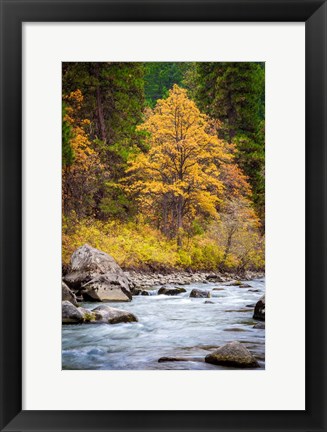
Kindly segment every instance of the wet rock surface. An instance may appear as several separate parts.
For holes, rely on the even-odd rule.
[[[172,288],[166,287],[161,287],[158,291],[158,295],[162,294],[167,295],[176,295],[187,292],[185,288],[176,287]]]
[[[211,293],[209,291],[205,290],[197,289],[193,289],[190,294],[190,297],[193,298],[209,298],[211,297]]]
[[[265,295],[260,298],[260,299],[256,304],[254,311],[253,318],[257,320],[264,321],[265,321]]]
[[[83,313],[75,306],[74,306],[69,300],[62,301],[62,323],[65,324],[75,324],[82,323],[84,320]]]

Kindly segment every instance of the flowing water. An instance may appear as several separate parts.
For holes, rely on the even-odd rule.
[[[264,368],[265,350],[265,330],[253,328],[256,321],[252,318],[254,305],[264,293],[265,283],[264,278],[243,282],[252,286],[244,288],[217,283],[195,283],[183,287],[188,291],[175,296],[157,295],[157,289],[152,290],[150,296],[134,296],[131,303],[116,303],[111,306],[130,311],[138,317],[138,323],[105,324],[63,325],[62,338],[62,369],[100,369],[107,370],[128,369],[227,369],[224,367],[212,365],[204,362],[204,357],[218,346],[237,340],[243,343],[257,358],[261,368]],[[211,298],[189,298],[190,292],[194,287],[211,291]],[[160,357],[183,357],[184,361],[157,362]],[[97,303],[83,303],[83,307],[92,309],[98,305]],[[213,304],[204,303],[211,300]]]

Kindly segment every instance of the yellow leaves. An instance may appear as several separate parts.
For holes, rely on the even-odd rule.
[[[180,230],[187,223],[190,227],[196,215],[204,215],[215,220],[219,220],[218,209],[224,209],[224,203],[230,199],[249,195],[251,192],[245,176],[234,162],[235,147],[217,138],[217,122],[214,123],[201,113],[192,100],[188,99],[186,90],[174,85],[167,98],[159,100],[153,111],[148,111],[144,123],[137,128],[147,132],[147,143],[149,149],[147,153],[139,153],[134,159],[129,161],[128,174],[126,189],[137,197],[143,210],[157,225],[162,226],[163,232],[181,239]]]
[[[84,98],[82,93],[81,90],[77,89],[77,90],[70,92],[68,95],[64,95],[63,99],[71,105],[78,109],[80,109],[81,106],[83,102]]]
[[[146,121],[138,128],[149,132],[148,142],[150,150],[147,154],[140,154],[131,162],[127,171],[131,176],[132,181],[138,178],[138,182],[133,185],[134,190],[138,189],[141,195],[148,194],[169,193],[176,197],[182,197],[213,216],[214,212],[214,205],[218,200],[217,196],[223,192],[223,186],[219,178],[220,172],[215,160],[230,160],[231,156],[224,151],[224,145],[215,135],[207,133],[208,126],[205,115],[201,114],[194,102],[188,99],[186,90],[174,85],[167,99],[159,100],[153,112],[148,113]],[[200,199],[199,191],[203,192],[207,200]],[[210,196],[212,205],[207,202]]]
[[[90,124],[90,120],[81,118],[79,114],[84,98],[81,90],[78,89],[66,95],[62,98],[67,102],[65,119],[72,127],[72,137],[70,141],[71,146],[74,152],[75,158],[74,164],[70,171],[82,169],[84,171],[89,169],[97,155],[95,151],[92,147],[92,144],[89,138],[87,130]]]
[[[195,192],[195,200],[201,211],[206,213],[213,217],[214,219],[218,219],[218,217],[219,217],[217,212],[216,207],[219,201],[218,197],[211,194],[207,191],[202,191],[198,192]]]

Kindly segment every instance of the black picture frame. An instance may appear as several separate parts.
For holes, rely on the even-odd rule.
[[[0,426],[1,431],[201,431],[326,431],[327,391],[326,348],[327,313],[326,300],[326,84],[326,49],[327,13],[326,0],[184,0],[168,1],[52,0],[1,0],[1,173],[1,205],[0,209],[1,243],[0,253],[1,301],[0,381],[1,385]],[[22,317],[19,313],[22,309],[22,103],[22,22],[67,22],[71,21],[100,22],[109,21],[158,21],[285,22],[305,22],[306,34],[306,255],[306,411],[99,411],[22,411]],[[249,398],[260,398],[260,392],[253,388]],[[125,395],[132,398],[138,395]]]

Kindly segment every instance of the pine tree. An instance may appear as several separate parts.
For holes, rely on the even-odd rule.
[[[199,107],[213,118],[219,120],[220,124],[219,131],[219,137],[237,145],[237,152],[236,159],[240,167],[248,177],[253,191],[253,199],[258,213],[264,225],[264,172],[265,138],[264,130],[265,100],[264,79],[265,75],[264,64],[252,62],[231,62],[229,63],[199,63],[193,64],[193,70],[187,83],[195,97]]]
[[[75,156],[73,150],[71,146],[71,139],[73,138],[73,134],[71,125],[69,123],[66,118],[67,109],[67,105],[63,101],[62,108],[62,167],[64,168],[69,166],[72,165]]]
[[[188,67],[188,63],[184,62],[150,62],[145,64],[145,96],[147,105],[153,108],[155,105],[158,99],[166,98],[170,89],[175,84],[182,86],[185,73]]]

